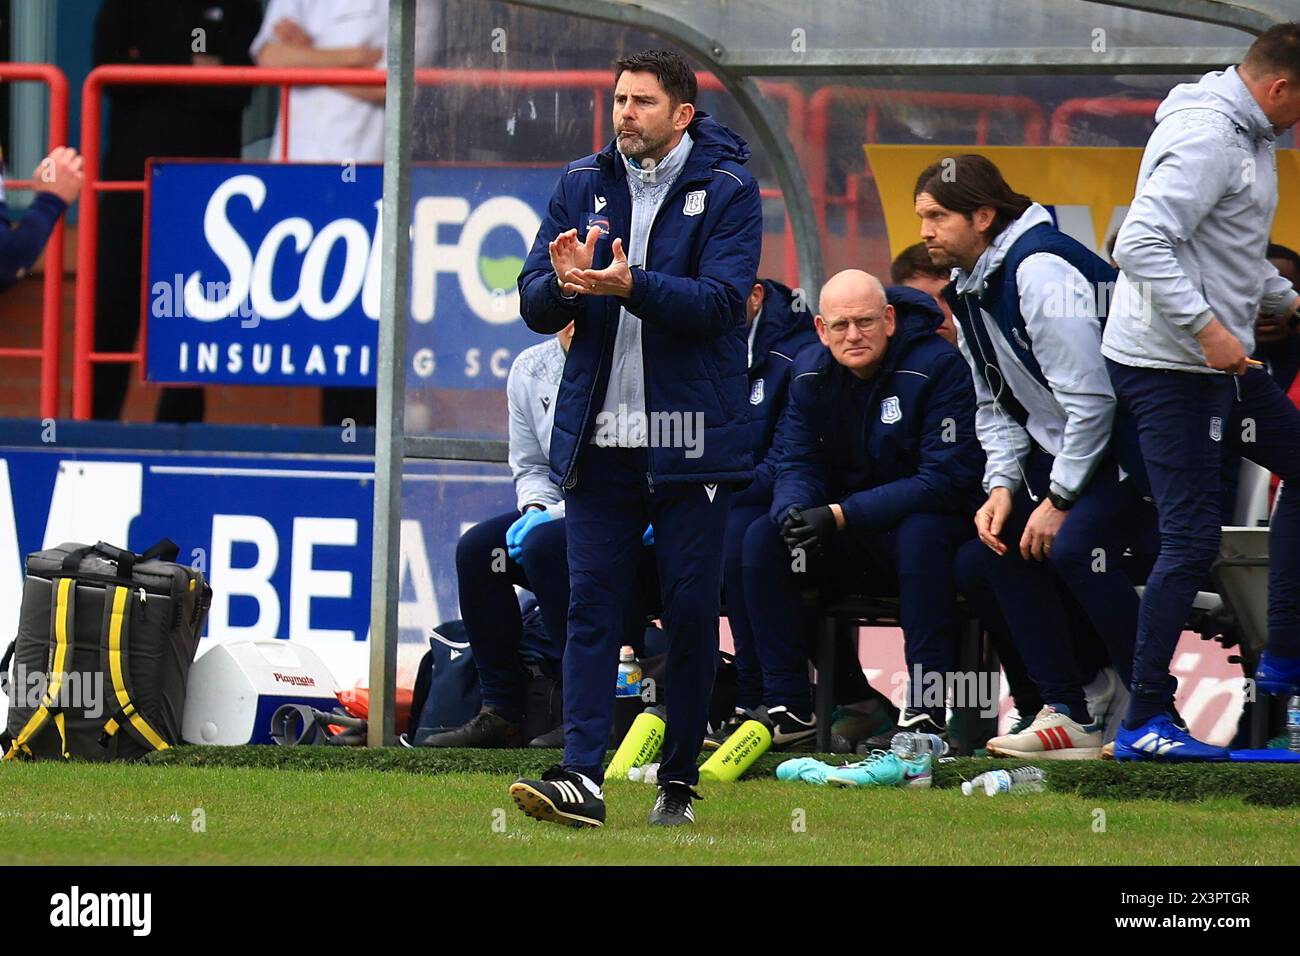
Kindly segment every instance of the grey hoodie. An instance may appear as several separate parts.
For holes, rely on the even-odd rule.
[[[985,324],[1008,390],[1029,414],[1025,429],[1004,410],[986,379],[985,365],[959,327],[959,347],[972,369],[977,402],[976,431],[986,455],[984,491],[1006,486],[1014,495],[1024,481],[1023,462],[1035,443],[1054,458],[1049,487],[1029,489],[1039,499],[1050,491],[1071,500],[1078,497],[1107,451],[1114,417],[1115,398],[1099,351],[1100,327],[1095,308],[1095,292],[1086,278],[1063,258],[1045,251],[1026,255],[1017,271],[1018,304],[1029,338],[1029,348],[1051,387],[1045,387],[1023,363],[982,308],[978,320]],[[1001,266],[1011,246],[1030,228],[1053,221],[1045,208],[1035,202],[1000,234],[981,255],[970,274],[956,268],[952,273],[958,297],[982,291],[990,274]],[[969,309],[972,299],[962,299],[957,308]]]
[[[560,490],[549,478],[549,451],[557,398],[566,356],[557,338],[552,338],[526,349],[515,358],[508,375],[506,388],[509,414],[508,458],[515,486],[518,509],[522,512],[528,504],[541,504],[556,517],[564,516],[564,503]]]
[[[1134,200],[1116,238],[1114,256],[1121,269],[1104,334],[1102,353],[1123,365],[1214,374],[1195,335],[1215,317],[1239,339],[1248,355],[1253,351],[1256,313],[1286,314],[1299,296],[1264,257],[1277,204],[1275,130],[1234,69],[1206,74],[1198,83],[1175,86],[1156,112],[1157,126],[1144,151]]]

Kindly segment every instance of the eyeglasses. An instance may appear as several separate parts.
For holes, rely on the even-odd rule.
[[[827,332],[835,337],[846,335],[850,323],[861,333],[869,333],[883,315],[869,315],[855,318],[851,320],[838,320],[826,323]]]

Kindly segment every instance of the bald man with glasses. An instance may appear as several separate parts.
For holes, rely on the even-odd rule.
[[[931,295],[901,286],[886,290],[874,275],[850,269],[832,277],[822,289],[815,327],[821,342],[803,349],[795,360],[787,406],[775,438],[780,450],[771,512],[748,527],[743,546],[745,593],[763,671],[764,701],[776,748],[791,749],[810,742],[816,732],[800,614],[800,590],[814,583],[827,597],[843,591],[898,597],[911,687],[901,727],[944,732],[944,703],[923,696],[924,674],[952,672],[958,628],[952,567],[957,548],[974,534],[970,517],[977,506],[984,461],[975,430],[975,398],[970,375],[959,352],[936,333],[945,318]]]

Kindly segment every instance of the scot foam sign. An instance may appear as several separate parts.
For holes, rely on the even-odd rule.
[[[378,166],[166,161],[152,163],[149,171],[146,318],[148,333],[147,374],[151,380],[166,382],[334,386],[374,384],[380,299],[382,169]],[[558,175],[555,169],[417,167],[412,170],[411,324],[408,333],[408,379],[415,388],[502,388],[513,356],[539,339],[520,319],[516,280]]]

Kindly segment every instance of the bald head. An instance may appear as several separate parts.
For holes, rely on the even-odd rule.
[[[821,290],[819,302],[823,314],[832,315],[847,309],[856,314],[874,313],[884,306],[886,299],[885,288],[878,278],[864,270],[848,269],[835,274],[826,281]]]
[[[860,378],[868,378],[874,374],[887,352],[889,339],[895,332],[894,308],[888,304],[884,287],[878,278],[862,270],[849,269],[832,276],[822,287],[820,298],[820,311],[815,318],[815,325],[821,340],[838,362]]]

